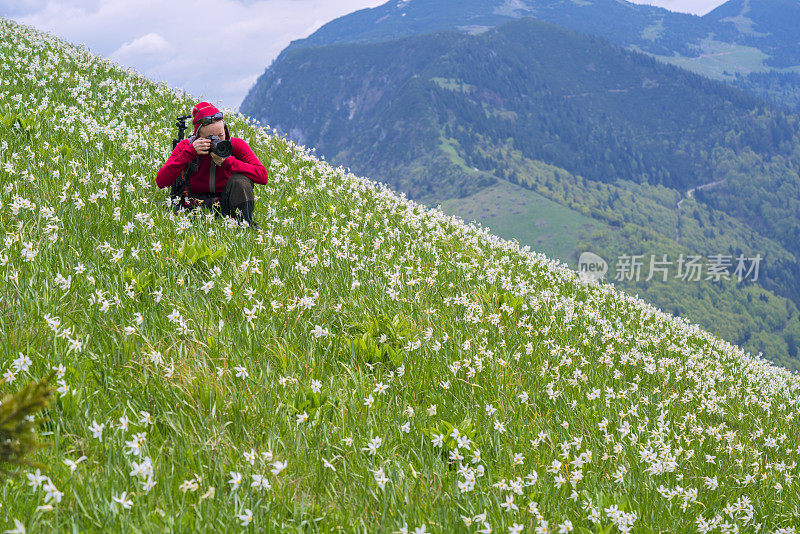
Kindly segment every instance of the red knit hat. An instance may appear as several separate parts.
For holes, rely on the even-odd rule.
[[[219,109],[207,102],[199,102],[192,110],[192,119],[194,127],[194,134],[197,135],[197,131],[201,127],[200,120],[205,117],[211,116],[219,112]],[[228,131],[227,124],[225,124],[224,127],[227,139],[230,140],[230,135]]]

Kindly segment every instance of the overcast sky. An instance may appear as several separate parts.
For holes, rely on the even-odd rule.
[[[387,0],[168,0],[0,0],[0,14],[55,35],[75,44],[84,43],[90,51],[132,68],[151,79],[184,89],[193,95],[236,110],[249,89],[270,63],[290,41],[305,37],[330,20],[353,11],[383,4]],[[636,2],[657,5],[676,11],[704,14],[723,2],[719,0],[636,0]]]

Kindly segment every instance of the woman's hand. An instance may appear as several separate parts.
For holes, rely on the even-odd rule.
[[[211,155],[212,159],[217,166],[221,166],[224,162],[224,158],[222,158],[216,154],[215,153],[211,153]]]
[[[203,155],[208,154],[211,146],[211,140],[206,138],[201,138],[199,137],[192,143],[195,150],[199,155]]]

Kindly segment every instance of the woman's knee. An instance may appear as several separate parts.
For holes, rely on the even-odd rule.
[[[230,176],[228,185],[229,191],[228,196],[230,205],[234,207],[244,202],[256,200],[255,199],[253,184],[252,180],[245,175],[236,173]]]

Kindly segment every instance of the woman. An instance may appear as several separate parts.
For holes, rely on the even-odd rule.
[[[197,160],[197,171],[192,174],[187,185],[187,195],[189,202],[182,207],[190,209],[201,203],[207,207],[214,208],[223,215],[231,215],[244,220],[252,226],[259,227],[253,220],[255,201],[253,183],[266,185],[268,181],[268,172],[244,140],[231,136],[219,110],[208,102],[200,102],[192,109],[192,119],[194,127],[194,135],[179,142],[166,162],[157,173],[156,181],[159,188],[171,187],[193,161]],[[232,155],[224,159],[210,152],[212,134],[218,136],[220,140],[230,140],[232,147]]]

